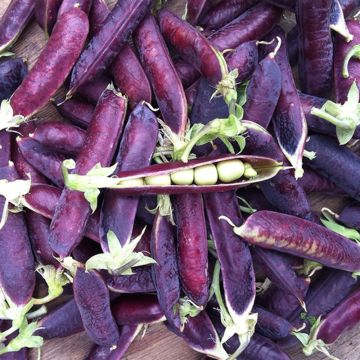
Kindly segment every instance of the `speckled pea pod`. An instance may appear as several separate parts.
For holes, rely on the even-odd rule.
[[[73,282],[74,298],[79,310],[84,327],[91,340],[98,345],[114,346],[119,339],[119,331],[111,312],[109,291],[108,290],[106,284],[102,278],[97,272],[92,270],[86,271],[82,268],[77,268]]]
[[[53,28],[56,22],[59,10],[63,0],[35,0],[35,16],[36,20],[39,25],[44,31],[47,36],[51,34]]]
[[[58,20],[50,37],[45,47],[42,51],[37,61],[11,98],[10,103],[13,108],[14,114],[18,114],[27,118],[33,115],[44,106],[61,86],[64,82],[81,52],[88,34],[89,26],[87,16],[84,12],[79,9],[75,8],[62,15]],[[53,72],[48,70],[53,68]]]

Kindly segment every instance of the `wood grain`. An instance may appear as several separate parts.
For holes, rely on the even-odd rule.
[[[148,360],[152,359],[161,360],[192,360],[201,359],[204,357],[196,353],[187,347],[187,346],[182,340],[171,333],[161,324],[157,324],[149,327],[143,337],[138,337],[131,346],[125,357],[128,360]],[[44,360],[84,360],[92,346],[91,342],[85,333],[81,333],[70,337],[61,339],[56,339],[46,342],[42,349],[42,354],[41,358]],[[33,20],[20,37],[13,49],[17,56],[27,59],[29,67],[31,68],[46,43],[46,39],[44,33],[34,20]],[[360,360],[360,329],[358,328],[347,333],[338,340],[336,344],[331,347],[333,354],[343,360]],[[342,198],[323,196],[312,196],[311,201],[314,209],[319,210],[322,206],[326,206],[336,210],[342,209],[345,200]],[[37,118],[41,120],[62,119],[53,106],[49,104],[37,114]],[[306,358],[302,353],[300,349],[292,349],[288,352],[293,360],[302,360]],[[11,0],[0,0],[0,15],[1,17]],[[310,359],[319,360],[327,359],[322,354],[316,354]],[[31,351],[30,355],[30,359],[37,359],[37,351]],[[64,91],[60,90],[56,96],[64,95]],[[116,2],[113,0],[108,2],[111,7]]]

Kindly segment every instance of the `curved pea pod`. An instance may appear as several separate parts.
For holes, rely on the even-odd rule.
[[[27,73],[27,66],[26,62],[22,59],[18,58],[19,59],[11,59],[4,61],[0,63],[0,101],[4,100],[9,98],[22,82]]]
[[[319,262],[326,266],[347,271],[354,272],[359,271],[360,267],[358,260],[360,255],[360,247],[355,243],[344,237],[310,221],[298,218],[294,216],[267,211],[262,211],[252,214],[241,227],[234,227],[234,232],[248,242],[258,246],[302,257]]]
[[[4,51],[13,45],[22,32],[29,21],[33,15],[34,11],[34,0],[12,0],[1,18],[0,25],[0,52]]]
[[[212,358],[219,359],[227,359],[228,355],[224,349],[220,341],[219,337],[215,328],[211,320],[205,311],[201,311],[197,316],[193,317],[189,317],[186,323],[182,332],[168,324],[167,325],[168,328],[177,335],[181,337],[191,348],[198,352],[208,355]]]
[[[94,346],[86,360],[115,360],[122,359],[131,344],[136,337],[140,332],[142,328],[142,325],[123,325],[120,330],[120,336],[118,341],[115,345],[113,349],[108,346]]]
[[[89,28],[88,21],[86,14],[79,9],[75,8],[62,15],[57,21],[51,36],[45,47],[42,51],[37,61],[11,98],[10,103],[13,109],[13,113],[17,115],[21,115],[27,118],[33,115],[45,105],[65,81],[80,53],[87,37]],[[48,68],[56,70],[48,72]]]
[[[32,296],[35,285],[35,266],[29,238],[24,216],[22,213],[17,213],[9,212],[6,222],[0,232],[0,254],[1,258],[0,267],[0,284],[6,294],[10,299],[14,303],[18,306],[22,306],[28,303]],[[13,164],[10,162],[8,166],[0,168],[0,179],[5,179],[9,181],[14,181],[20,179]],[[5,205],[5,198],[0,197],[0,202],[1,214]]]
[[[326,96],[330,89],[332,75],[333,55],[333,46],[330,29],[330,22],[331,0],[322,0],[310,1],[306,0],[297,2],[296,14],[297,16],[297,21],[299,28],[299,73],[301,89],[308,94],[319,96]]]
[[[204,17],[203,16],[199,24],[207,30],[218,29],[224,26],[240,15],[251,7],[259,2],[258,0],[248,0],[242,1],[227,0],[220,2],[209,10]]]
[[[346,330],[352,328],[358,324],[360,320],[360,291],[358,288],[333,309],[320,324],[316,335],[317,338],[323,340],[326,344],[330,344],[336,341],[339,336]]]
[[[167,320],[172,327],[180,328],[179,304],[180,296],[179,270],[176,255],[176,248],[173,228],[166,217],[161,216],[158,211],[153,227],[151,242],[151,253],[153,258],[156,262],[156,264],[152,265],[152,274],[157,293],[159,304],[165,315]]]
[[[351,58],[346,66],[347,70],[347,75],[344,71],[344,62],[348,53],[349,53],[354,46],[360,43],[360,24],[358,20],[352,19],[354,20],[347,20],[346,23],[350,33],[353,35],[353,39],[349,43],[340,35],[335,35],[334,58],[334,69],[333,67],[335,98],[337,103],[343,104],[347,99],[348,91],[355,81],[359,89],[360,67],[360,62],[355,58]]]
[[[307,166],[315,170],[335,184],[350,196],[359,201],[360,199],[360,186],[357,180],[360,170],[360,157],[346,147],[338,145],[337,140],[321,135],[311,135],[306,145],[307,150],[316,152],[316,157],[312,160],[306,161]]]
[[[57,308],[49,313],[39,321],[39,330],[37,330],[36,334],[43,337],[45,339],[50,339],[60,337],[66,337],[75,334],[79,332],[84,331],[84,327],[80,313],[77,305],[74,299],[69,299],[66,303],[62,304]]]
[[[244,119],[250,120],[257,123],[265,128],[267,128],[270,122],[279,99],[281,88],[281,71],[275,59],[275,53],[270,53],[267,57],[260,62],[256,68],[251,78],[246,90],[247,96],[247,100],[244,106]]]
[[[266,34],[270,32],[280,19],[282,12],[280,9],[271,5],[261,3],[254,6],[228,24],[209,36],[209,39],[213,47],[220,51],[223,51],[227,49],[233,49],[242,43],[248,41],[262,39]]]
[[[342,192],[339,190],[335,183],[332,182],[326,178],[314,171],[309,169],[305,169],[304,176],[298,180],[299,183],[306,193],[319,192],[329,193],[334,194],[338,194]]]
[[[87,272],[82,268],[77,268],[73,282],[74,298],[79,310],[84,327],[91,340],[98,345],[114,346],[119,339],[119,331],[115,321],[111,312],[109,291],[108,290],[106,284],[100,275],[95,271],[91,270]]]
[[[190,64],[180,59],[179,59],[174,62],[174,66],[178,75],[179,78],[184,88],[186,88],[190,86],[198,79],[200,75],[196,69]]]
[[[256,326],[256,331],[262,335],[273,340],[276,340],[284,338],[290,335],[293,330],[295,330],[293,325],[285,319],[278,315],[274,314],[259,306],[253,306],[253,311],[258,314],[258,320]]]
[[[184,134],[187,121],[187,107],[185,93],[169,54],[154,17],[148,15],[136,30],[134,36],[134,41],[140,55],[140,59],[154,91],[157,102],[163,117],[164,122],[169,126],[174,133],[180,136]],[[162,74],[166,74],[165,78]]]
[[[89,14],[92,4],[92,0],[63,0],[58,13],[58,17],[65,13],[71,10],[72,8],[77,7],[83,11],[87,14]]]
[[[359,231],[360,229],[360,207],[357,203],[353,203],[348,205],[343,209],[339,215],[339,221],[351,228],[353,228]]]
[[[53,121],[41,123],[37,126],[35,130],[30,136],[34,140],[54,150],[62,153],[71,154],[77,154],[82,148],[84,144],[86,135],[85,131],[77,127],[67,123],[59,121]]]
[[[151,267],[147,266],[142,267],[137,267],[134,271],[133,269],[134,275],[111,275],[107,273],[103,273],[104,278],[109,288],[112,292],[121,293],[146,293],[155,292],[156,290],[154,283],[152,279],[152,272]]]
[[[291,170],[285,170],[278,174],[270,180],[262,182],[260,185],[261,190],[269,202],[277,209],[282,212],[308,219],[313,219],[313,216],[310,204],[303,189],[295,179]],[[254,123],[246,121],[242,122],[247,128],[247,134],[246,147],[244,151],[246,153],[257,155],[266,156],[270,155],[278,161],[283,161],[284,157],[279,147],[271,135],[265,129]]]
[[[252,252],[255,259],[261,264],[266,276],[269,278],[274,285],[283,290],[288,292],[293,295],[298,299],[302,306],[304,306],[304,300],[309,284],[309,280],[298,276],[292,267],[290,259],[284,254],[263,249],[259,247],[254,247]]]
[[[159,26],[164,37],[184,60],[191,63],[209,82],[215,85],[222,79],[223,71],[219,58],[215,50],[207,39],[195,28],[169,11],[165,9],[159,13]]]
[[[126,42],[129,35],[136,27],[148,11],[152,0],[144,0],[138,1],[126,0],[117,3],[109,15],[106,19],[98,33],[91,39],[87,47],[83,52],[75,66],[72,72],[70,88],[67,94],[67,98],[71,97],[81,85],[91,80],[108,66],[115,58],[121,48]]]
[[[98,33],[110,12],[110,10],[108,6],[104,0],[93,0],[92,5],[89,16],[90,28],[90,32],[92,36],[93,36]]]
[[[65,158],[63,155],[56,153],[50,149],[44,146],[40,143],[30,138],[20,138],[20,137],[16,140],[22,155],[34,168],[59,187],[63,187],[64,183],[61,171],[61,166],[62,162]]]
[[[255,288],[255,277],[251,255],[248,246],[245,242],[238,240],[227,226],[227,224],[218,219],[221,216],[227,216],[233,219],[238,224],[242,224],[242,219],[238,207],[237,199],[235,193],[231,191],[229,192],[213,193],[204,195],[205,207],[211,234],[215,244],[216,251],[220,264],[226,305],[235,325],[244,327],[243,331],[253,331],[249,322],[249,316],[254,303],[256,293]],[[241,281],[241,286],[238,282]]]
[[[76,125],[81,126],[79,127],[87,128],[90,122],[94,112],[95,108],[94,106],[84,101],[74,98],[73,98],[66,101],[56,105],[58,110],[64,117],[68,119]]]
[[[115,174],[125,171],[136,170],[149,165],[158,139],[158,127],[157,118],[147,106],[141,103],[132,111],[124,131],[121,142],[116,161],[119,164]],[[135,197],[123,196],[111,190],[105,192],[103,203],[101,210],[101,228],[100,232],[101,244],[104,251],[108,251],[107,238],[107,234],[110,230],[114,232],[122,246],[128,243],[131,237],[137,209],[139,201],[139,197]]]
[[[26,207],[35,212],[49,219],[53,218],[56,206],[58,204],[61,194],[61,189],[53,186],[47,185],[42,185],[33,185],[31,188],[31,192],[25,196],[25,203]],[[94,215],[90,216],[86,226],[84,235],[89,238],[97,242],[100,242],[99,235],[100,221],[98,212],[95,212]]]
[[[149,103],[152,101],[152,90],[148,79],[136,55],[130,46],[125,45],[111,66],[111,72],[114,79],[115,83],[120,90],[128,96],[131,107],[134,107],[142,101]]]
[[[92,119],[87,130],[85,143],[78,155],[74,172],[85,174],[98,163],[103,166],[108,166],[113,158],[124,123],[127,104],[126,98],[113,90],[109,89],[103,93],[97,105]],[[91,211],[89,204],[82,193],[65,188],[62,193],[51,223],[51,234],[49,239],[50,245],[55,252],[62,257],[68,256],[71,252],[81,240]]]
[[[85,100],[90,103],[94,105],[96,105],[101,95],[110,84],[112,80],[104,73],[101,73],[90,81],[87,82],[82,85],[78,88],[77,93],[78,94]]]
[[[201,194],[181,194],[173,197],[173,204],[175,213],[177,229],[178,262],[180,282],[184,292],[194,304],[200,307],[204,307],[208,301],[209,293],[208,256],[207,236],[205,216],[203,200]]]
[[[296,5],[296,0],[266,0],[266,2],[267,2],[274,5],[282,8],[288,10],[294,10]]]
[[[59,10],[63,0],[35,0],[35,16],[36,20],[39,25],[44,31],[47,36],[51,34],[53,28],[56,22]]]

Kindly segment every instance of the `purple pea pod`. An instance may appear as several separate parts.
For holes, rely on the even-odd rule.
[[[335,183],[332,182],[326,178],[320,175],[314,171],[309,169],[305,169],[304,176],[298,180],[299,184],[304,190],[308,194],[314,192],[320,192],[334,194],[341,194],[342,191],[338,189]]]
[[[2,260],[0,263],[0,280],[1,286],[6,294],[14,304],[21,307],[28,303],[32,296],[35,285],[35,266],[26,224],[25,219],[22,213],[18,213],[8,212],[7,219],[0,232],[0,255]],[[0,177],[2,180],[15,181],[19,179],[18,175],[13,164],[9,163],[7,167],[0,168]],[[1,196],[0,199],[1,214],[7,210],[7,200]]]
[[[331,36],[330,24],[331,0],[320,0],[312,1],[305,0],[297,2],[296,15],[299,28],[299,73],[301,88],[306,93],[317,96],[327,96],[330,89],[332,75],[333,57],[333,44]]]
[[[207,30],[216,30],[224,26],[243,13],[251,7],[259,2],[258,0],[251,0],[239,1],[229,0],[225,0],[220,2],[209,10],[204,17],[200,20],[200,25]]]
[[[196,305],[201,308],[205,306],[208,300],[209,294],[208,254],[207,234],[203,200],[201,194],[181,194],[173,197],[174,208],[177,228],[177,240],[178,250],[177,248],[179,274],[181,286],[186,296]]]
[[[189,112],[190,114],[191,112],[196,99],[198,93],[200,82],[201,81],[197,81],[195,82],[187,88],[185,89],[185,93],[187,101]]]
[[[38,24],[44,31],[47,37],[51,34],[53,28],[56,22],[59,10],[63,0],[35,0],[35,17]]]
[[[179,306],[180,294],[179,272],[176,255],[176,251],[174,235],[174,230],[167,218],[162,216],[158,213],[155,219],[152,233],[151,246],[151,252],[156,264],[152,265],[153,276],[153,280],[157,291],[157,295],[160,306],[164,313],[169,324],[178,329],[181,325],[178,306]]]
[[[131,344],[136,337],[140,332],[142,328],[142,325],[125,325],[121,327],[120,332],[119,339],[115,345],[113,349],[108,346],[94,346],[91,350],[90,354],[86,358],[86,360],[115,360],[122,359]]]
[[[149,165],[158,139],[158,127],[157,118],[145,104],[138,104],[131,114],[124,131],[116,160],[118,164],[116,172],[117,173],[139,169]],[[107,234],[109,230],[114,232],[122,246],[128,243],[132,234],[135,217],[139,201],[139,197],[134,197],[124,196],[110,190],[105,193],[101,213],[101,227],[100,232],[101,244],[104,251],[108,251],[107,238]]]
[[[111,275],[106,272],[102,273],[105,280],[109,289],[113,292],[118,293],[127,293],[125,294],[134,293],[148,293],[155,292],[156,290],[154,283],[152,279],[152,272],[151,267],[147,266],[139,267],[132,271],[135,273],[132,275]]]
[[[306,165],[315,170],[335,184],[350,196],[359,201],[360,199],[360,186],[357,180],[358,176],[360,176],[360,157],[344,146],[340,146],[335,139],[330,138],[323,135],[311,135],[306,145],[306,150],[316,152],[316,157],[312,160],[306,160]],[[346,174],[351,174],[351,176],[346,176]]]
[[[266,2],[267,2],[274,5],[275,6],[277,6],[287,10],[291,10],[294,11],[296,4],[296,0],[266,0]]]
[[[347,205],[341,212],[338,217],[339,221],[349,227],[357,230],[360,231],[360,207],[357,203],[354,203]]]
[[[180,80],[183,85],[184,89],[188,87],[192,84],[198,79],[200,75],[196,69],[188,63],[180,59],[173,63]]]
[[[328,229],[310,221],[298,218],[294,216],[267,211],[260,211],[251,215],[242,226],[237,227],[232,224],[234,232],[248,242],[257,246],[278,251],[305,258],[315,261],[332,268],[353,272],[359,271],[360,267],[359,263],[356,259],[360,256],[360,249],[358,245],[352,241]]]
[[[242,224],[242,219],[239,211],[236,197],[234,192],[224,192],[220,193],[204,194],[206,212],[210,227],[210,231],[215,244],[216,251],[220,264],[226,307],[235,325],[243,327],[239,336],[244,336],[246,332],[253,333],[255,324],[251,320],[251,310],[253,306],[256,294],[255,287],[255,277],[251,255],[248,247],[246,243],[235,238],[235,234],[227,226],[227,224],[218,219],[221,216],[227,216],[233,219],[238,224]],[[238,283],[240,278],[242,286]],[[245,327],[244,323],[248,324]]]
[[[356,9],[360,6],[360,4],[359,0],[339,0],[342,9],[345,17],[347,17]]]
[[[55,151],[67,154],[72,154],[76,155],[82,148],[85,142],[86,135],[85,131],[79,128],[74,126],[67,123],[56,121],[52,121],[39,124],[33,133],[29,136],[36,141],[50,148]]]
[[[209,39],[213,47],[220,51],[223,51],[227,49],[233,49],[242,43],[263,38],[266,34],[270,32],[280,19],[282,12],[279,8],[266,4],[261,3],[254,6],[228,24],[209,36]]]
[[[16,140],[22,155],[34,168],[59,187],[63,187],[64,183],[61,171],[61,163],[66,158],[62,155],[55,152],[29,137],[25,138],[20,138],[20,137]]]
[[[1,130],[3,131],[0,131],[0,167],[5,167],[9,163],[11,156],[11,134],[5,130]]]
[[[108,6],[104,0],[93,0],[92,5],[89,16],[90,30],[91,35],[93,36],[97,34],[105,21],[110,12],[110,10]]]
[[[73,8],[73,7],[77,7],[79,8],[86,13],[89,14],[92,4],[92,0],[63,0],[58,13],[58,16],[60,16],[66,12],[67,12]]]
[[[118,328],[111,312],[109,292],[105,283],[101,276],[96,271],[90,270],[88,272],[81,268],[77,268],[74,278],[73,285],[75,301],[78,307],[85,330],[93,342],[99,345],[110,346],[110,347],[116,344],[119,339],[119,333]]]
[[[66,101],[56,105],[58,110],[62,116],[68,119],[75,124],[83,128],[87,128],[90,122],[94,112],[95,108],[94,106],[90,104],[78,99],[74,97],[74,98],[70,99]]]
[[[281,78],[282,77],[280,69],[275,59],[275,50],[259,63],[252,76],[246,90],[247,96],[247,100],[244,106],[244,119],[250,120],[260,125],[265,128],[267,128],[270,122],[278,102],[282,85]]]
[[[187,19],[186,19],[190,24],[195,25],[197,24],[199,19],[206,9],[207,4],[208,0],[188,0],[187,3]]]
[[[77,94],[78,94],[85,100],[90,103],[94,105],[96,105],[101,95],[110,84],[111,80],[106,74],[102,73],[101,73],[93,79],[91,81],[87,82],[80,86],[77,90]]]

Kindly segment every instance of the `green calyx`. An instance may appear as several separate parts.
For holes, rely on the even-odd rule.
[[[179,303],[179,314],[182,328],[186,323],[188,317],[196,317],[203,309],[192,302],[189,298],[185,297],[186,298],[180,298]]]
[[[358,125],[360,124],[360,114],[359,91],[355,80],[349,90],[347,101],[343,104],[338,104],[331,101],[326,101],[324,105],[320,109],[313,107],[311,110],[311,114],[323,119],[331,123],[336,126],[336,132],[340,145],[346,145],[352,138]]]
[[[136,252],[134,251],[141,239],[146,229],[146,226],[138,237],[122,246],[114,233],[110,230],[107,234],[108,245],[109,251],[105,253],[95,255],[88,260],[85,265],[87,271],[93,269],[100,270],[107,270],[109,273],[117,275],[133,275],[132,268],[156,263],[156,261],[150,257],[146,256],[141,252]]]
[[[9,129],[18,127],[27,120],[26,119],[25,117],[21,115],[14,115],[14,113],[11,105],[9,100],[4,100],[1,102],[0,109],[0,130],[9,130]]]

